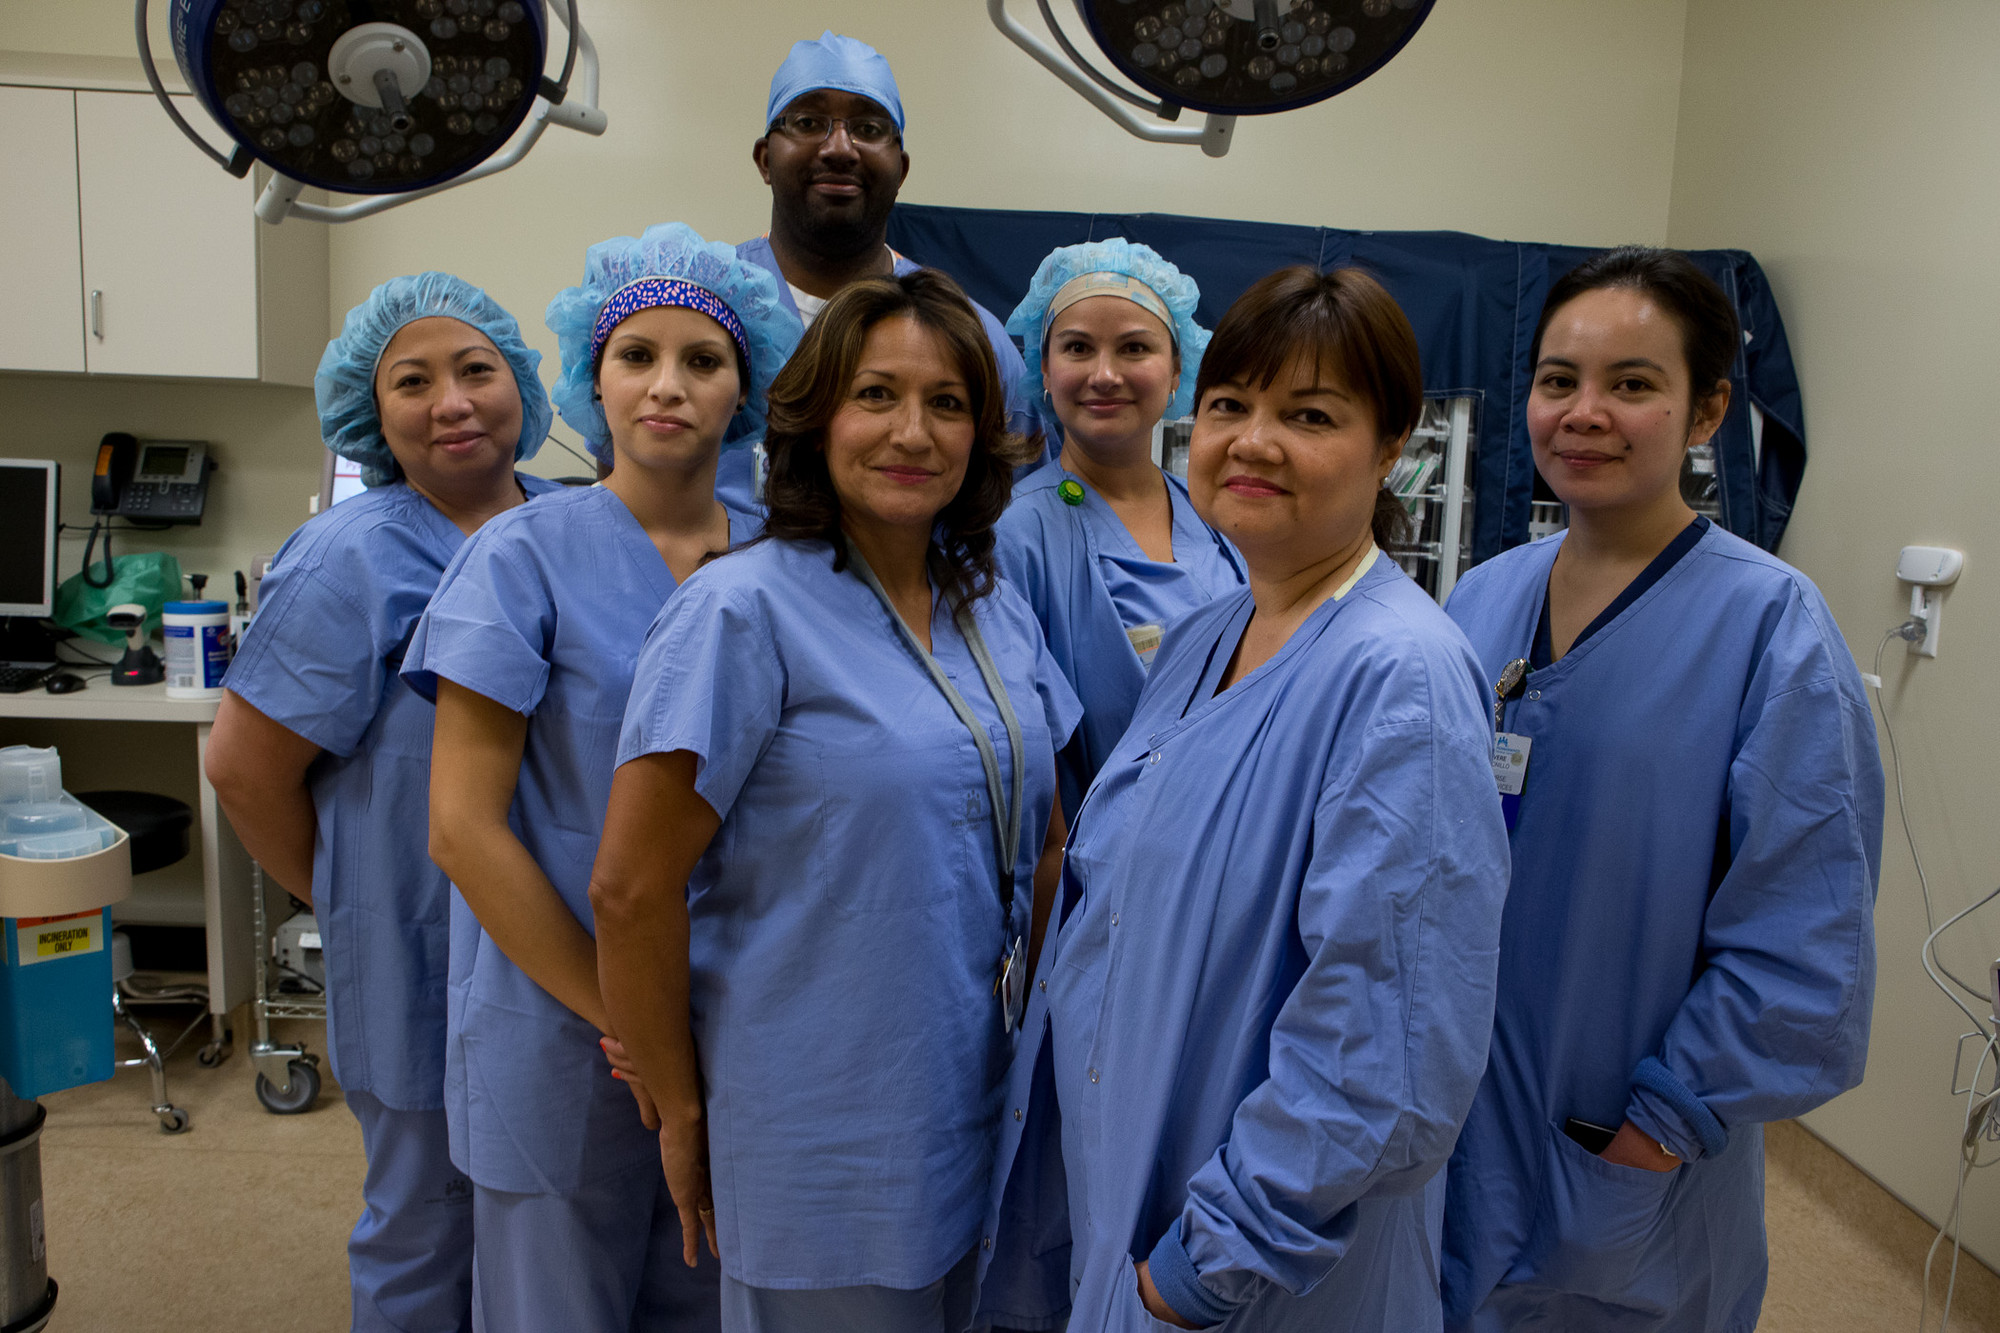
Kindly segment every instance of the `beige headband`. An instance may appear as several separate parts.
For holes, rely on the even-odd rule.
[[[1117,296],[1130,301],[1156,316],[1168,329],[1169,335],[1173,340],[1174,320],[1165,302],[1152,288],[1125,273],[1109,271],[1098,271],[1081,274],[1063,285],[1052,299],[1046,319],[1045,330],[1052,327],[1055,320],[1067,308],[1087,298],[1102,295]]]

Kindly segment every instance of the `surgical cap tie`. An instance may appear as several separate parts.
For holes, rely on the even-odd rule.
[[[598,315],[590,337],[588,361],[594,365],[612,331],[625,319],[644,310],[663,307],[687,308],[709,316],[727,331],[735,344],[747,373],[751,363],[748,334],[742,323],[726,303],[707,289],[685,280],[657,277],[645,277],[626,284],[612,295]]]
[[[1174,344],[1178,348],[1178,339],[1174,334],[1174,320],[1165,301],[1150,287],[1128,274],[1111,271],[1095,271],[1081,274],[1065,283],[1052,298],[1046,318],[1048,327],[1068,308],[1090,297],[1104,295],[1115,296],[1132,302],[1156,317],[1165,325]]]

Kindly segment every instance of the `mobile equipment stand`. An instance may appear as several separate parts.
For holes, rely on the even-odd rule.
[[[254,955],[252,1005],[256,1032],[249,1051],[256,1074],[255,1092],[259,1101],[272,1114],[301,1114],[311,1109],[319,1096],[322,1082],[318,1055],[309,1053],[303,1044],[280,1047],[271,1040],[271,1019],[314,1019],[324,1021],[327,1012],[324,996],[290,994],[279,991],[270,961],[274,943],[269,932],[265,902],[265,880],[260,866],[252,864],[252,895]]]

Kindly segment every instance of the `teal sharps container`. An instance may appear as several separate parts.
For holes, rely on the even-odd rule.
[[[86,1083],[108,1079],[113,1075],[112,964],[109,910],[102,907],[77,913],[4,919],[5,967],[0,972],[0,1074],[20,1097],[31,1099]],[[128,855],[121,844],[113,849],[118,856]]]
[[[129,895],[131,878],[129,843],[125,833],[61,790],[59,758],[54,750],[15,746],[0,749],[0,937],[0,1077],[24,1100],[113,1076],[112,963],[109,904]]]

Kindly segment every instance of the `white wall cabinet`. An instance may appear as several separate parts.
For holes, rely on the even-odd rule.
[[[327,248],[324,225],[291,221],[275,228],[256,222],[251,210],[260,181],[234,179],[190,145],[148,93],[0,86],[0,170],[15,187],[0,193],[0,297],[8,313],[0,325],[0,369],[309,384],[328,331]],[[228,147],[190,96],[175,97],[183,115],[221,149]]]
[[[9,127],[0,142],[0,254],[0,367],[37,371],[84,371],[85,359],[80,298],[82,287],[74,96],[68,89],[0,87],[0,124]]]

